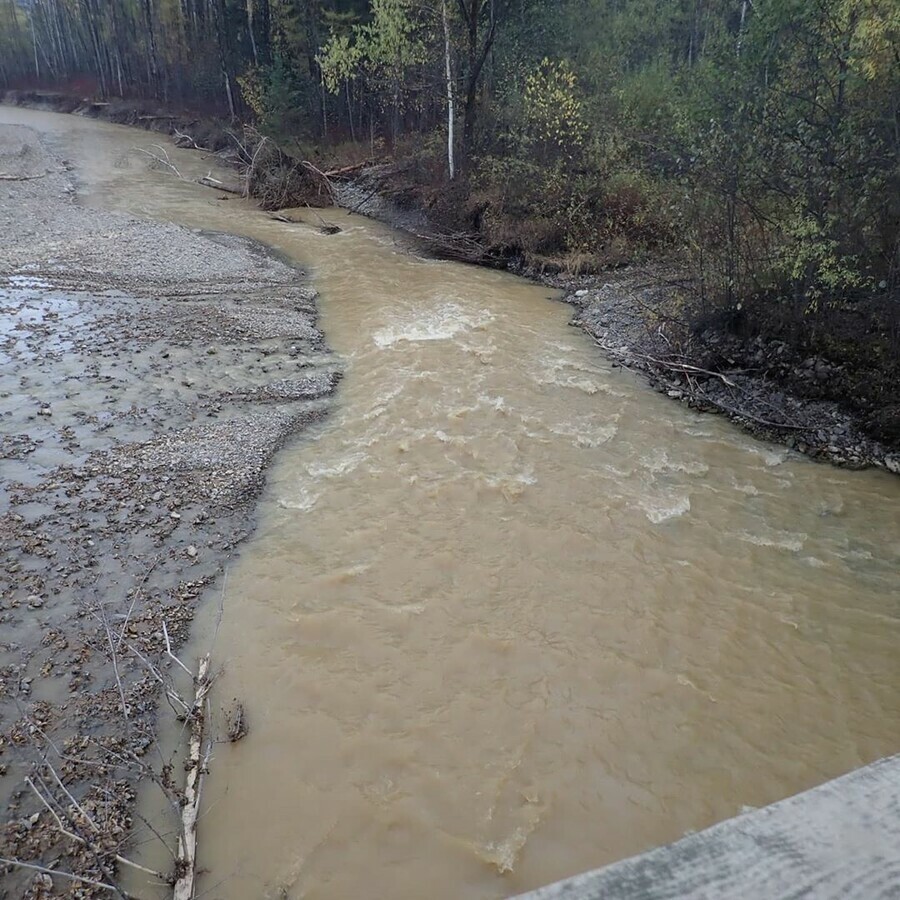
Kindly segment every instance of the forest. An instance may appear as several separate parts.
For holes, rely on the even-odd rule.
[[[53,88],[250,122],[288,159],[317,158],[338,165],[365,161],[391,164],[391,188],[399,201],[419,206],[446,232],[473,234],[492,256],[546,271],[590,272],[652,259],[673,261],[691,276],[691,315],[699,322],[722,316],[734,328],[778,334],[871,372],[897,371],[900,341],[900,5],[891,0],[96,0],[5,0],[0,7],[0,86],[10,89]]]

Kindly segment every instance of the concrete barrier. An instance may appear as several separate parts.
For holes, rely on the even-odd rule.
[[[739,816],[665,846],[594,871],[588,872],[520,896],[520,900],[724,900],[786,900],[793,897],[823,900],[896,900],[900,897],[900,754],[877,762],[791,798]]]

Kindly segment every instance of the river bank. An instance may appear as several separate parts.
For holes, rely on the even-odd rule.
[[[54,823],[22,782],[44,753],[60,751],[68,758],[56,760],[69,789],[120,837],[130,832],[134,778],[110,763],[111,755],[144,754],[150,748],[159,691],[144,667],[120,659],[122,692],[111,675],[107,626],[156,663],[164,651],[163,622],[175,644],[185,640],[197,605],[212,594],[235,546],[253,530],[255,501],[274,453],[288,437],[323,417],[340,372],[318,327],[315,295],[298,272],[250,241],[78,206],[72,169],[30,127],[0,125],[0,304],[2,308],[0,405],[4,425],[0,457],[0,532],[3,548],[0,667],[0,802],[8,816],[0,855],[27,861],[57,860],[81,878],[102,875],[92,854],[61,840]],[[33,876],[14,872],[4,878],[26,895]]]
[[[437,228],[421,206],[395,203],[388,192],[388,182],[365,173],[337,191],[340,204],[412,235],[427,250],[465,261],[502,267],[562,291],[561,299],[575,308],[572,324],[584,330],[615,363],[645,376],[654,389],[698,411],[721,414],[755,438],[780,443],[820,461],[855,469],[875,467],[900,475],[900,377],[887,360],[879,371],[832,359],[765,332],[746,338],[730,331],[724,317],[707,316],[701,327],[685,295],[691,280],[675,262],[664,261],[620,267],[606,272],[575,275],[537,269],[516,259],[481,259],[477,235],[452,234]],[[853,331],[865,330],[856,314],[850,324]]]
[[[504,268],[563,291],[562,299],[576,308],[572,323],[586,331],[612,360],[644,375],[656,390],[695,409],[723,415],[752,436],[782,444],[818,460],[849,468],[877,467],[900,474],[900,370],[870,345],[864,311],[850,313],[840,327],[848,338],[846,347],[832,340],[830,354],[794,342],[770,321],[751,334],[742,334],[725,315],[700,315],[688,298],[690,279],[674,261],[649,262],[598,273],[571,275],[527,265],[517,255],[497,256],[485,251],[477,233],[442,227],[426,209],[425,196],[408,167],[400,165],[355,169],[316,193],[346,208],[385,223],[409,235],[426,253]],[[4,102],[77,114],[170,134],[188,129],[192,142],[234,157],[234,145],[224,125],[188,114],[170,115],[154,107],[124,102],[98,104],[53,92],[6,92]],[[457,215],[450,197],[437,214],[441,221]],[[265,177],[254,186],[263,191],[273,190]],[[297,197],[286,197],[285,204],[298,205]]]

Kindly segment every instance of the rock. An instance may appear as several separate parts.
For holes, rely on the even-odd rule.
[[[38,411],[38,415],[47,416],[52,416],[52,411],[51,407],[47,406],[42,406]]]
[[[681,399],[683,396],[683,392],[679,390],[667,390],[667,396],[674,399]]]
[[[575,296],[578,297],[583,297],[587,295],[588,294],[588,290],[584,289],[580,289],[576,291],[575,292]]]
[[[187,549],[187,555],[192,559],[197,557],[198,553],[196,546],[190,545]]]
[[[27,603],[29,607],[34,609],[38,609],[42,607],[44,603],[43,599],[37,595],[30,595],[27,599]]]
[[[177,521],[181,519],[181,515],[177,512],[174,511],[170,513],[170,518]]]

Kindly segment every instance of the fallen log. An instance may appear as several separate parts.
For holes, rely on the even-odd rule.
[[[234,195],[243,196],[243,190],[230,186],[219,180],[214,178],[210,174],[197,179],[197,183],[202,185]]]
[[[317,227],[320,233],[328,235],[340,233],[343,229],[336,224],[325,220],[311,207],[307,203],[307,208],[319,219],[320,225]],[[305,225],[309,227],[314,227],[302,219],[294,219],[282,213],[271,212],[267,215],[270,219],[287,224],[294,224]]]
[[[211,746],[206,737],[207,715],[207,699],[213,680],[210,674],[210,658],[207,654],[200,661],[195,679],[195,698],[190,712],[191,734],[185,767],[187,771],[181,815],[181,825],[176,854],[177,877],[173,887],[173,900],[193,900],[196,875],[197,822],[199,817],[203,779],[208,763]]]
[[[330,170],[321,174],[328,178],[334,178],[353,173],[362,169],[374,162],[371,160],[365,160],[365,161],[335,169]]]

